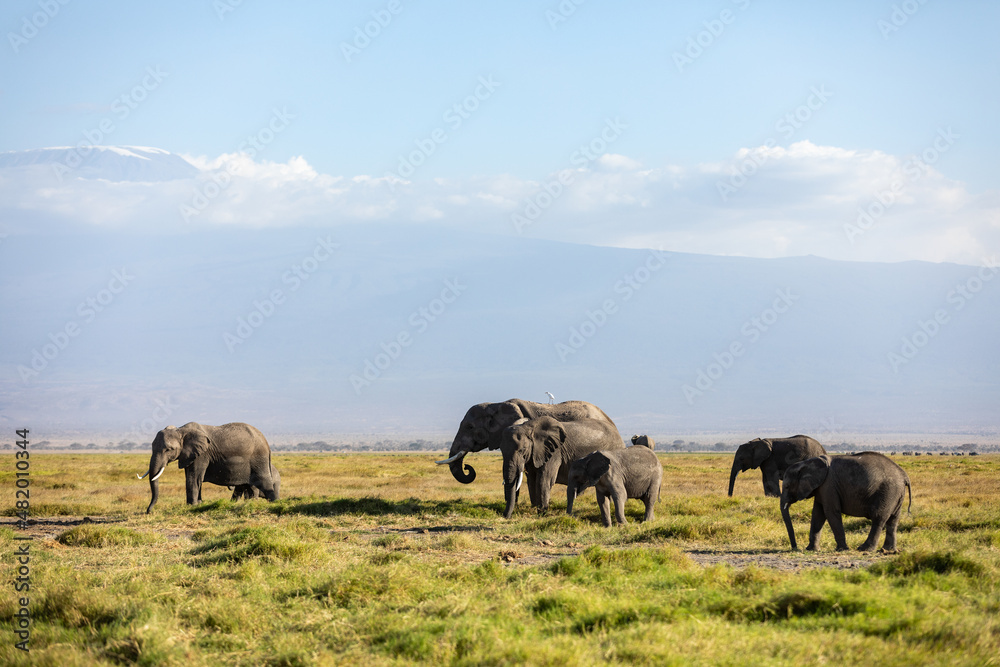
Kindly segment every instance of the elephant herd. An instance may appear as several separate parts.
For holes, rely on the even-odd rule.
[[[476,479],[476,470],[464,460],[469,453],[500,449],[503,458],[502,475],[505,503],[504,518],[512,517],[523,481],[527,482],[530,505],[544,511],[549,505],[553,486],[557,483],[567,486],[567,513],[572,514],[575,497],[593,485],[604,526],[612,525],[609,500],[614,503],[616,523],[625,524],[624,508],[627,498],[641,499],[645,506],[644,521],[653,520],[663,472],[650,437],[632,436],[632,446],[626,448],[614,422],[597,406],[580,400],[549,404],[513,399],[497,403],[483,403],[470,407],[461,423],[447,458],[436,463],[447,466],[456,480],[467,485]],[[894,553],[905,491],[912,495],[909,478],[897,464],[876,451],[830,457],[819,442],[802,434],[787,438],[755,439],[740,446],[734,456],[728,492],[732,496],[737,473],[760,468],[765,495],[780,498],[781,512],[793,551],[797,545],[788,507],[799,500],[814,498],[808,548],[814,551],[822,526],[829,521],[839,551],[847,549],[841,514],[872,520],[870,534],[859,550],[873,550],[883,530],[886,534],[883,550]],[[175,459],[185,472],[187,504],[200,502],[203,481],[234,487],[233,499],[262,495],[270,501],[279,498],[280,475],[271,462],[270,447],[260,430],[241,422],[212,427],[192,422],[178,428],[169,426],[154,436],[148,473],[151,493],[148,514],[158,499],[158,479],[167,465]]]

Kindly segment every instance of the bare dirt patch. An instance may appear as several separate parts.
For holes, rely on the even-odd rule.
[[[891,558],[889,554],[853,552],[793,552],[786,550],[729,550],[694,547],[683,549],[684,553],[696,563],[704,567],[725,563],[738,569],[754,566],[784,571],[797,571],[821,568],[845,570],[863,568]],[[549,540],[539,540],[532,543],[523,543],[513,536],[495,533],[495,529],[487,526],[465,525],[445,525],[404,528],[381,527],[361,532],[371,535],[400,534],[419,539],[449,533],[480,533],[488,541],[496,543],[497,550],[494,555],[503,565],[523,567],[549,564],[561,558],[581,555],[585,545],[574,543],[558,545]],[[54,540],[65,531],[82,524],[108,524],[123,523],[127,519],[105,516],[30,517],[23,528],[16,517],[0,517],[0,526],[9,526],[20,535],[39,540]],[[170,542],[190,539],[195,530],[171,527],[163,529],[162,534]],[[469,554],[466,562],[482,561],[482,554]],[[334,535],[358,532],[348,529],[331,531]]]
[[[0,526],[6,526],[15,530],[17,535],[41,540],[54,539],[60,534],[76,526],[87,524],[103,524],[122,523],[126,519],[104,516],[59,516],[57,517],[32,517],[22,524],[18,518],[6,517],[0,519]]]
[[[741,569],[751,565],[785,571],[796,571],[820,568],[829,568],[845,570],[866,567],[891,557],[890,555],[864,553],[855,551],[839,552],[817,552],[765,551],[731,551],[715,549],[686,549],[685,553],[695,562],[703,566],[709,566],[719,563],[725,563],[735,568]]]

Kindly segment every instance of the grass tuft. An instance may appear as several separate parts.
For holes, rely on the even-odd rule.
[[[985,570],[983,565],[961,554],[950,551],[945,552],[937,551],[920,551],[902,554],[890,561],[875,564],[869,568],[872,574],[903,577],[910,576],[923,572],[933,572],[938,574],[959,573],[972,577],[978,577],[984,574]]]
[[[31,507],[31,515],[43,517],[102,515],[108,513],[99,506],[94,504],[80,503],[40,503],[32,502]],[[0,511],[0,516],[17,516],[18,510],[14,507],[9,507]]]
[[[303,541],[296,535],[290,531],[272,526],[255,526],[229,530],[217,539],[207,540],[205,544],[196,548],[193,553],[197,555],[204,555],[199,564],[222,563],[241,563],[250,559],[259,558],[307,564],[315,561],[322,550],[316,543]]]
[[[73,528],[64,532],[57,537],[57,541],[63,545],[97,548],[101,548],[127,546],[131,547],[147,545],[164,541],[163,537],[158,534],[137,531],[127,528],[115,526],[93,525],[84,524]]]

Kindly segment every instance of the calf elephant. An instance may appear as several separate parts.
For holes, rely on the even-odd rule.
[[[819,442],[805,435],[797,435],[787,438],[755,439],[740,446],[735,454],[730,477],[728,495],[732,497],[737,474],[752,468],[761,468],[765,496],[779,497],[781,492],[780,482],[787,468],[794,463],[810,458],[826,454],[825,450]]]
[[[233,490],[233,494],[230,500],[235,501],[244,498],[248,500],[258,498],[261,494],[259,488],[248,484],[243,485],[236,485]],[[276,467],[271,463],[271,476],[273,489],[276,499],[280,494],[280,474]]]
[[[218,427],[191,422],[178,428],[169,426],[158,432],[154,438],[148,472],[139,478],[150,476],[151,501],[147,508],[147,514],[157,502],[159,493],[158,480],[170,462],[178,460],[178,467],[185,470],[187,504],[200,502],[203,481],[225,486],[249,485],[260,490],[269,501],[279,499],[271,477],[270,448],[263,434],[256,428],[244,423],[229,423]]]
[[[841,514],[867,518],[873,522],[868,537],[858,551],[874,550],[883,528],[887,532],[882,550],[894,554],[896,550],[896,532],[901,513],[904,491],[909,493],[908,513],[912,502],[912,491],[907,474],[890,458],[875,452],[861,452],[856,454],[835,456],[825,455],[794,464],[785,472],[781,497],[781,510],[793,551],[798,549],[789,512],[790,504],[814,496],[808,550],[816,550],[820,532],[825,522],[829,522],[839,551],[848,550]]]
[[[567,485],[567,513],[571,515],[575,497],[590,486],[594,486],[603,524],[610,527],[611,523],[608,499],[614,501],[615,517],[618,524],[625,524],[624,506],[627,498],[637,498],[643,500],[645,507],[644,521],[652,521],[654,514],[653,506],[658,500],[663,471],[661,462],[649,446],[637,445],[621,450],[597,451],[573,462],[570,467]]]
[[[523,419],[504,430],[500,448],[503,455],[503,478],[506,503],[504,518],[510,518],[516,505],[523,472],[534,472],[529,477],[529,492],[532,482],[536,485],[534,496],[538,497],[537,508],[548,509],[552,486],[556,483],[567,484],[569,465],[577,459],[597,450],[624,450],[624,444],[617,429],[610,421],[591,419],[561,422],[547,415],[534,419]]]
[[[453,478],[464,484],[471,483],[477,477],[472,465],[463,464],[464,457],[471,452],[499,449],[504,431],[519,420],[549,416],[561,422],[571,422],[583,419],[593,419],[606,422],[614,427],[612,420],[597,406],[583,401],[568,401],[556,404],[545,404],[517,399],[511,399],[498,403],[482,403],[469,408],[452,443],[448,458],[435,463],[440,465],[448,464]],[[538,499],[535,495],[537,487],[537,483],[528,485],[532,503],[537,505]],[[533,480],[534,471],[529,473],[529,481]]]
[[[647,435],[632,435],[631,440],[633,446],[642,446],[646,447],[651,450],[655,450],[655,441]]]

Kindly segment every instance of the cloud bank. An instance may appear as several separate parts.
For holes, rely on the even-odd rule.
[[[470,176],[456,179],[422,178],[419,169],[408,181],[392,175],[333,176],[317,172],[302,156],[283,163],[255,160],[240,152],[216,157],[183,156],[198,169],[196,177],[149,181],[102,178],[92,172],[57,176],[43,163],[0,165],[0,190],[8,233],[56,222],[110,228],[149,228],[166,231],[225,226],[262,227],[367,222],[432,222],[448,227],[596,245],[638,248],[650,247],[705,254],[774,257],[812,254],[838,260],[881,261],[925,260],[977,264],[1000,248],[1000,199],[996,190],[973,194],[963,183],[947,178],[935,166],[957,138],[944,127],[921,154],[900,157],[875,150],[851,150],[800,141],[787,147],[765,146],[742,149],[726,162],[650,168],[625,155],[605,154],[581,167],[566,168],[538,182],[507,175]]]

